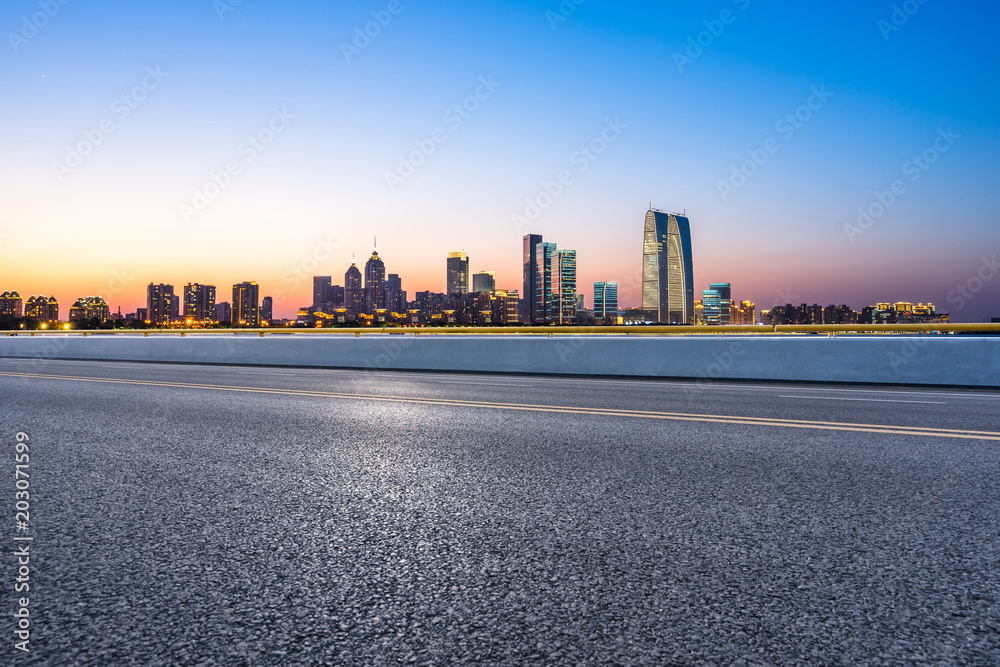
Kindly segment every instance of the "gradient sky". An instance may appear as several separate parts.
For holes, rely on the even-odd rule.
[[[642,223],[648,205],[689,214],[692,226],[696,291],[728,280],[737,299],[752,299],[762,308],[785,302],[847,303],[857,309],[881,300],[932,301],[959,322],[1000,315],[1000,274],[982,263],[1000,253],[1000,175],[999,4],[910,0],[915,13],[893,17],[893,2],[780,3],[749,0],[688,3],[584,1],[567,2],[400,0],[395,16],[388,0],[343,3],[186,0],[164,3],[8,0],[0,11],[0,128],[3,150],[0,162],[0,289],[56,295],[64,317],[76,296],[100,294],[125,313],[145,304],[145,283],[213,282],[226,300],[232,283],[255,279],[275,300],[276,315],[290,317],[311,299],[312,274],[332,274],[339,283],[354,254],[363,265],[377,234],[379,254],[409,292],[445,289],[445,259],[449,250],[466,249],[473,271],[495,270],[499,287],[521,289],[521,236],[529,231],[578,252],[579,286],[590,305],[594,280],[618,280],[624,306],[637,305]],[[718,186],[771,139],[778,150],[724,200]],[[906,189],[858,236],[844,232],[897,179]],[[182,210],[231,161],[240,169],[201,212],[185,217]],[[523,227],[515,219],[565,169],[573,180]],[[421,142],[435,147],[413,174],[391,188],[386,178]],[[813,87],[833,93],[793,133],[778,123],[808,102]],[[277,108],[293,116],[255,156],[244,141],[266,129]],[[933,148],[940,132],[950,133],[947,150],[914,181],[911,158]],[[600,136],[610,120],[620,125],[614,142],[592,160],[577,152]],[[463,118],[447,112],[476,93],[482,79],[499,84]],[[354,47],[357,31],[373,20],[372,11],[392,19],[362,48]],[[69,172],[57,167],[80,142],[88,154]],[[704,46],[679,68],[676,57],[700,38]],[[128,108],[122,101],[144,83]],[[165,73],[157,83],[146,68]]]

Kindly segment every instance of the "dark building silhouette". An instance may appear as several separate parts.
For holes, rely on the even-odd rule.
[[[537,250],[538,245],[542,243],[542,235],[528,234],[523,237],[523,290],[521,296],[523,306],[521,315],[522,321],[527,324],[538,322],[536,288],[538,271]]]
[[[362,279],[361,272],[353,262],[345,274],[344,301],[344,307],[347,311],[349,319],[356,320],[359,314],[364,311],[364,294],[362,286]]]

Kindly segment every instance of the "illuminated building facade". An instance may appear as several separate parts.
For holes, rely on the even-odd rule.
[[[31,296],[27,301],[25,307],[25,316],[36,320],[40,322],[51,323],[59,322],[59,305],[54,296],[50,297],[40,296]]]
[[[446,294],[450,296],[453,295],[464,295],[469,293],[469,260],[465,251],[455,251],[449,253],[446,265]]]
[[[379,258],[377,250],[373,250],[371,258],[366,262],[365,271],[364,296],[365,302],[364,310],[366,314],[372,315],[378,310],[386,310],[386,275],[384,262]]]
[[[731,283],[712,283],[709,290],[703,290],[703,296],[702,300],[703,308],[702,319],[705,325],[730,325],[732,312]]]
[[[542,242],[542,235],[528,234],[523,237],[523,290],[522,294],[523,302],[523,307],[520,320],[524,323],[530,324],[538,321],[537,311],[538,303],[536,292],[538,272],[537,249]]]
[[[618,311],[618,283],[613,281],[594,282],[593,308],[595,320],[599,323],[603,323],[608,324],[617,323]],[[614,322],[606,321],[613,319]]]
[[[261,300],[260,317],[262,323],[269,326],[271,324],[273,317],[273,302],[272,297],[266,296]]]
[[[184,286],[184,293],[183,316],[186,321],[205,323],[216,321],[216,287],[212,285],[193,283],[189,283]]]
[[[15,291],[4,291],[0,296],[0,318],[7,319],[22,318],[22,297]]]
[[[110,308],[103,298],[99,296],[88,296],[77,299],[71,307],[69,313],[69,320],[74,321],[96,319],[103,323],[109,319],[110,313]]]
[[[642,277],[643,283],[642,308],[650,313],[648,317],[653,321],[664,324],[691,324],[694,320],[694,287],[690,229],[689,219],[684,216],[651,209],[646,214],[644,231]]]
[[[256,282],[250,281],[233,285],[232,291],[231,314],[231,322],[233,326],[241,326],[253,328],[257,328],[261,326],[259,292],[259,288]]]
[[[554,322],[560,325],[570,325],[576,322],[577,300],[577,254],[575,250],[561,249],[557,250],[553,259],[552,294]]]
[[[147,288],[147,322],[156,325],[165,325],[170,323],[172,318],[174,295],[174,289],[173,285],[148,283]]]

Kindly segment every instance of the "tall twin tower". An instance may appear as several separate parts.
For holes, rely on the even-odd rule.
[[[690,226],[688,217],[652,209],[646,213],[643,244],[642,287],[642,309],[647,312],[647,318],[660,324],[694,324],[694,289]]]

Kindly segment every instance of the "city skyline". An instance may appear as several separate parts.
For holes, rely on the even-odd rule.
[[[992,185],[1000,134],[994,113],[998,92],[978,80],[976,64],[998,62],[998,48],[989,37],[1000,7],[977,7],[977,18],[931,3],[887,32],[891,8],[861,3],[788,11],[743,0],[716,8],[587,2],[565,16],[557,3],[481,3],[477,8],[409,4],[363,49],[344,48],[384,5],[334,7],[308,1],[280,7],[243,3],[220,15],[211,5],[131,8],[118,1],[91,13],[66,4],[28,39],[21,35],[38,4],[13,2],[0,11],[0,23],[22,41],[8,39],[5,121],[11,137],[3,170],[7,216],[0,226],[0,253],[6,261],[30,256],[44,238],[47,263],[22,262],[17,281],[0,288],[53,296],[66,305],[83,294],[101,294],[128,310],[142,306],[146,281],[236,283],[250,274],[275,297],[275,316],[292,317],[313,274],[341,274],[355,251],[362,258],[374,233],[411,292],[444,289],[433,258],[461,246],[472,259],[471,271],[495,270],[498,284],[517,285],[517,259],[508,249],[530,231],[561,240],[579,252],[579,285],[616,279],[622,306],[636,306],[634,226],[637,200],[692,216],[698,291],[713,280],[737,282],[746,297],[764,306],[791,301],[869,303],[879,299],[933,300],[965,322],[996,315],[1000,281],[989,280],[968,298],[959,294],[996,252],[995,214],[1000,198]],[[198,37],[177,48],[174,27]]]

